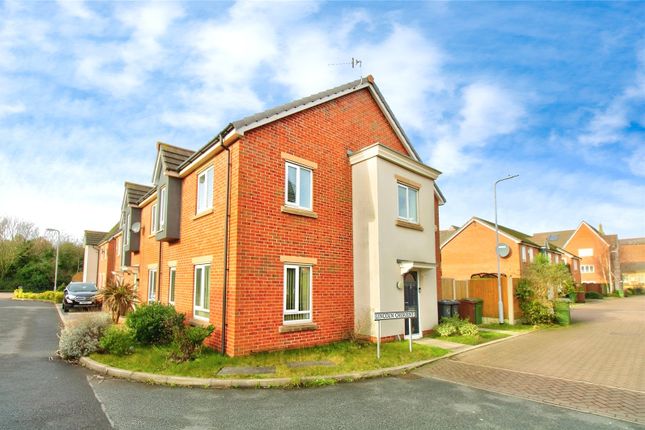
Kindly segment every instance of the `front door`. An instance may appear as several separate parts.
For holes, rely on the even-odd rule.
[[[413,337],[419,336],[419,325],[418,286],[418,272],[414,271],[411,271],[404,275],[404,307],[406,311],[412,310],[416,311],[417,317],[412,319],[412,331]],[[405,329],[405,335],[409,337],[408,321],[404,319]]]

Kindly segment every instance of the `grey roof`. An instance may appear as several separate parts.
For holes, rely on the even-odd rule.
[[[544,244],[547,239],[549,243],[561,248],[562,248],[569,239],[573,234],[576,230],[565,230],[561,231],[556,231],[537,233],[533,234],[532,239],[535,243]]]
[[[85,230],[84,233],[84,245],[87,246],[94,246],[99,244],[107,233],[108,232],[105,232]]]
[[[455,234],[457,230],[453,229],[449,229],[451,230],[440,230],[440,243],[443,243],[449,239]]]
[[[101,244],[106,242],[113,238],[114,236],[120,232],[120,223],[117,223],[107,232],[98,244]]]
[[[127,199],[127,205],[136,205],[140,200],[146,194],[154,188],[150,186],[143,185],[127,182],[125,182],[125,187]]]
[[[216,136],[211,141],[194,153],[179,166],[180,169],[186,166],[216,144],[220,135],[226,135],[231,129],[245,127],[257,122],[288,111],[349,90],[356,90],[365,88],[371,85],[375,90],[384,106],[401,132],[417,159],[421,159],[408,138],[374,81],[373,76],[369,76],[302,98],[293,101],[243,118],[232,122],[228,125]]]
[[[513,237],[521,242],[535,246],[542,247],[542,245],[533,241],[531,236],[525,233],[515,230],[509,228],[498,224],[499,230]],[[473,217],[473,218],[494,228],[495,224],[494,223],[477,217]]]
[[[174,171],[178,171],[181,164],[193,155],[195,151],[171,145],[163,142],[158,142],[158,148],[164,164],[167,169]]]
[[[628,263],[622,263],[620,264],[620,268],[622,273],[638,273],[645,272],[645,262],[632,262]]]
[[[645,237],[640,237],[642,238],[634,238],[620,239],[619,242],[620,245],[645,245]]]

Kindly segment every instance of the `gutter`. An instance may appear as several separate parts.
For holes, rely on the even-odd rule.
[[[222,146],[227,153],[227,168],[226,173],[227,177],[226,181],[226,214],[225,223],[224,246],[224,267],[223,280],[222,303],[222,355],[226,354],[226,327],[227,322],[226,318],[227,304],[227,285],[229,269],[228,253],[229,247],[229,233],[230,215],[231,173],[231,160],[230,145],[226,146],[224,143],[223,134],[220,134],[220,142]]]

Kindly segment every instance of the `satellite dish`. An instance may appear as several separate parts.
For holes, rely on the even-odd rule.
[[[135,233],[139,233],[141,228],[141,226],[140,222],[136,222],[131,225],[131,231]]]
[[[504,258],[510,255],[510,248],[507,244],[501,243],[497,246],[497,253],[500,257]]]

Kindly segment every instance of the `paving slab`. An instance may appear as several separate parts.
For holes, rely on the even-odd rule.
[[[640,296],[577,305],[572,311],[573,326],[542,330],[513,338],[508,341],[464,353],[436,362],[417,370],[416,374],[526,398],[639,423],[645,425],[645,296]]]
[[[469,345],[437,339],[438,338],[422,338],[424,339],[419,339],[413,342],[416,343],[421,344],[429,346],[437,347],[450,350],[454,352],[455,351],[466,349],[472,346]]]
[[[275,367],[224,367],[217,373],[220,375],[245,375],[268,374],[275,374]]]
[[[318,361],[297,361],[287,362],[287,367],[292,368],[302,368],[315,367],[319,367],[323,366],[328,367],[337,366],[334,362],[327,360],[320,360]]]

